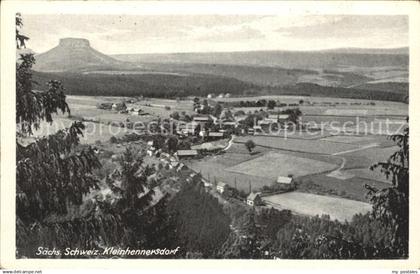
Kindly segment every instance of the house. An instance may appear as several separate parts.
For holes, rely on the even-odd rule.
[[[222,194],[228,190],[228,185],[226,183],[222,182],[218,182],[217,185],[216,189],[217,191],[218,192]]]
[[[198,173],[192,172],[189,176],[193,182],[201,178],[201,175]]]
[[[208,138],[211,139],[219,139],[224,137],[224,133],[222,132],[209,132],[208,134]]]
[[[112,104],[112,109],[118,111],[126,110],[127,108],[125,103],[123,102],[119,103],[116,103]]]
[[[196,122],[192,122],[190,123],[179,123],[177,126],[177,134],[181,135],[185,135],[185,136],[189,135],[193,135],[195,134],[195,130],[198,125]]]
[[[198,151],[196,150],[178,150],[176,153],[176,154],[178,158],[182,158],[193,157],[198,155]]]
[[[215,97],[215,94],[213,93],[211,93],[207,95],[207,98],[210,99]]]
[[[222,123],[222,127],[226,129],[229,128],[233,128],[237,127],[237,122],[231,121],[225,121]]]
[[[206,188],[211,188],[212,186],[212,184],[208,181],[203,178],[202,177],[201,181],[204,185]]]
[[[273,123],[273,121],[268,119],[264,119],[262,120],[258,120],[257,122],[258,126],[268,126]]]
[[[170,158],[170,154],[166,153],[167,152],[162,152],[161,155],[162,158]]]
[[[201,123],[199,124],[204,123],[210,122],[214,121],[210,118],[212,117],[206,116],[195,116],[194,118],[193,116],[193,121],[197,123]]]
[[[255,130],[253,128],[249,128],[248,130],[248,134],[250,135],[254,135],[255,134]]]
[[[141,115],[142,111],[140,108],[131,108],[130,110],[130,114],[133,115]]]
[[[290,116],[287,114],[282,114],[278,115],[278,121],[281,122],[285,122],[289,120]]]
[[[293,177],[278,176],[277,181],[276,181],[278,185],[280,185],[283,190],[293,190],[295,187],[295,182],[293,178]]]
[[[170,167],[173,168],[177,168],[179,164],[179,162],[177,161],[171,161],[170,163]]]
[[[262,127],[260,126],[254,126],[253,128],[254,132],[254,136],[255,134],[259,134],[263,133]]]
[[[247,198],[246,203],[251,206],[255,206],[262,205],[262,200],[259,192],[255,193],[253,192],[249,194]]]
[[[111,110],[113,105],[112,103],[101,103],[97,105],[97,108],[100,109]]]
[[[225,98],[230,98],[231,96],[231,94],[230,93],[226,93],[225,96]]]
[[[222,93],[221,92],[218,96],[218,98],[224,98],[224,94]]]
[[[178,171],[176,172],[180,172],[180,171],[188,169],[187,166],[186,167],[183,163],[179,163],[179,164],[176,170]]]

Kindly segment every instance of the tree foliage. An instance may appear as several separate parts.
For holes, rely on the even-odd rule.
[[[176,195],[169,203],[169,211],[175,221],[177,245],[182,247],[183,252],[198,252],[202,254],[204,258],[214,257],[229,235],[229,225],[230,221],[229,217],[224,214],[222,208],[215,197],[205,191],[201,181],[195,182],[186,183]]]
[[[249,152],[253,152],[252,151],[256,146],[255,142],[252,140],[247,140],[244,145],[245,145],[245,146]]]
[[[386,226],[392,229],[394,238],[391,244],[390,248],[395,255],[404,257],[408,256],[409,212],[409,129],[407,126],[402,133],[390,136],[390,139],[394,141],[399,148],[399,150],[392,154],[386,162],[380,162],[372,166],[371,169],[379,169],[392,183],[392,187],[380,189],[367,185],[368,192],[368,196],[373,206],[373,216]]]

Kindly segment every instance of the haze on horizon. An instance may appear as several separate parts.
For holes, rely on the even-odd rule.
[[[400,15],[342,15],[271,16],[251,15],[176,15],[172,16],[140,15],[73,15],[69,14],[53,15],[33,15],[23,14],[24,26],[21,32],[30,37],[27,46],[37,53],[42,53],[58,45],[59,39],[67,37],[84,38],[89,40],[92,47],[106,54],[153,53],[254,51],[259,50],[287,50],[300,51],[342,48],[395,48],[408,46],[408,17]]]

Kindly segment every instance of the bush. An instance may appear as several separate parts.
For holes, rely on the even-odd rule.
[[[114,136],[112,136],[109,141],[110,141],[111,145],[112,144],[118,143],[118,139]]]

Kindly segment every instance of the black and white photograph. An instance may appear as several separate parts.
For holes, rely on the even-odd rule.
[[[406,14],[295,13],[213,14],[77,13],[73,11],[32,13],[27,10],[17,11],[14,15],[15,48],[15,80],[13,112],[8,114],[16,128],[1,128],[15,135],[15,158],[5,157],[2,144],[2,162],[14,162],[15,182],[1,181],[14,187],[13,211],[15,244],[14,257],[20,261],[31,259],[154,259],[327,260],[412,260],[410,218],[411,184],[415,183],[409,175],[410,133],[409,107],[410,99],[410,16]]]

